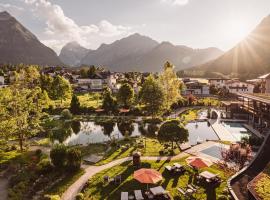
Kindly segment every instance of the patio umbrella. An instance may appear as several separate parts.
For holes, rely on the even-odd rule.
[[[193,156],[195,157],[188,157],[186,160],[187,163],[192,166],[196,168],[202,168],[211,166],[213,163],[209,160],[201,157],[197,157]]]
[[[143,169],[140,169],[134,172],[134,179],[135,179],[141,183],[143,183],[147,184],[147,190],[148,188],[148,184],[154,184],[162,180],[162,175],[157,171],[153,169],[141,168]]]

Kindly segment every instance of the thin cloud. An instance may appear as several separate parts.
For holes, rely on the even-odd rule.
[[[32,10],[38,17],[46,22],[46,27],[44,32],[46,38],[41,41],[55,50],[59,53],[60,49],[68,42],[72,41],[76,41],[85,46],[89,48],[94,46],[105,38],[110,38],[123,36],[129,34],[132,28],[127,26],[119,25],[115,25],[111,23],[107,20],[103,20],[97,24],[93,24],[82,26],[78,25],[74,20],[66,16],[62,8],[58,5],[54,4],[47,0],[23,0],[27,5],[31,6]]]
[[[8,11],[12,13],[16,13],[17,14],[25,10],[24,9],[24,8],[14,5],[8,4],[9,3],[3,4],[5,3],[0,3],[0,11]]]
[[[172,5],[183,6],[189,3],[189,0],[161,0],[161,2],[166,3]]]

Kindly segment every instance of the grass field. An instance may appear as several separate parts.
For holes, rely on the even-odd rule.
[[[146,184],[142,184],[137,181],[133,179],[133,174],[136,169],[133,166],[131,162],[127,162],[120,165],[107,170],[105,170],[91,178],[89,181],[89,186],[86,190],[84,194],[86,199],[103,199],[107,200],[112,199],[120,199],[121,192],[129,192],[130,194],[134,194],[133,191],[138,189],[145,190],[146,188]],[[167,190],[174,199],[181,199],[177,191],[177,187],[185,188],[187,184],[192,182],[193,178],[193,171],[191,170],[182,175],[172,175],[165,171],[165,165],[171,165],[176,162],[183,164],[185,164],[185,158],[178,161],[145,161],[142,163],[142,167],[147,168],[152,168],[157,170],[161,173],[164,178],[159,184],[163,186],[163,188]],[[199,189],[202,194],[195,195],[195,198],[204,199],[208,198],[211,199],[216,199],[215,197],[221,194],[226,186],[226,181],[228,176],[215,166],[211,166],[213,167],[203,169],[220,175],[223,181],[221,185],[215,190],[211,191],[207,191],[203,188]],[[122,179],[122,183],[120,185],[108,184],[103,184],[103,177],[106,175],[110,177],[114,177],[121,174]],[[156,185],[149,185],[150,188]]]
[[[158,156],[161,154],[159,153],[162,149],[166,153],[166,149],[165,148],[164,150],[164,145],[160,143],[157,139],[151,138],[131,138],[127,141],[123,140],[118,142],[118,143],[121,147],[114,146],[109,149],[109,151],[105,152],[106,150],[106,146],[102,144],[91,144],[85,147],[81,147],[82,152],[84,156],[92,154],[102,155],[105,157],[99,162],[95,164],[97,165],[102,165],[110,162],[116,159],[118,159],[126,157],[131,156],[133,152],[137,151],[141,152],[143,156]],[[175,155],[180,153],[180,151],[178,147],[174,143],[174,153]],[[171,149],[171,145],[169,143],[167,149],[170,149]],[[143,144],[143,146],[138,145],[139,143]],[[169,154],[168,150],[167,150],[167,154],[164,155],[169,155]],[[122,148],[125,147],[126,145],[126,148]]]

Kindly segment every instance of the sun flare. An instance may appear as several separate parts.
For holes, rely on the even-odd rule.
[[[251,30],[251,28],[247,22],[243,20],[232,20],[234,21],[230,21],[226,22],[224,27],[225,27],[224,31],[225,37],[231,40],[231,41],[240,42],[240,41],[245,39],[249,34]]]

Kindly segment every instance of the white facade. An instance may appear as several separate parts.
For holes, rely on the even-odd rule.
[[[103,80],[101,79],[92,79],[91,83],[90,88],[94,90],[99,90],[103,89]]]
[[[184,95],[191,95],[189,94],[196,95],[209,95],[210,93],[209,89],[209,85],[204,84],[197,82],[188,82],[187,84],[186,82],[186,87],[182,93]]]
[[[219,78],[215,79],[210,79],[208,80],[210,85],[214,85],[215,87],[220,88],[225,86],[227,81],[231,80],[230,79],[226,79]]]
[[[0,76],[0,85],[4,85],[4,79],[5,81],[4,77],[5,76]]]
[[[269,78],[268,77],[265,81],[265,87],[266,91],[265,92],[269,94],[270,92],[270,75]]]
[[[254,87],[254,85],[252,84],[247,83],[238,81],[227,81],[226,86],[225,86],[231,94],[232,93],[253,93]]]
[[[81,88],[88,89],[86,88],[94,90],[99,90],[103,89],[103,79],[76,79],[78,80],[78,84],[79,84]]]

